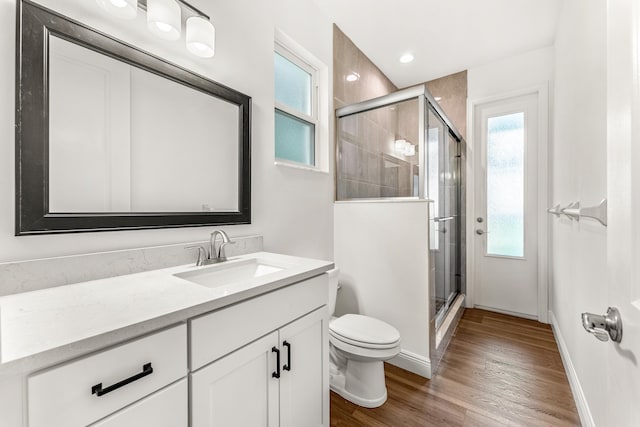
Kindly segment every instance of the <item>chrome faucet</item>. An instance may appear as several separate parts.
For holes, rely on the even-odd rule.
[[[198,249],[198,257],[196,262],[196,266],[202,266],[222,262],[227,260],[224,248],[229,244],[235,244],[223,230],[215,230],[210,234],[208,255],[206,249],[200,245],[188,246],[184,249]],[[222,242],[216,250],[216,240],[219,234],[222,238]]]
[[[210,235],[209,262],[210,263],[222,262],[227,260],[225,252],[224,247],[229,244],[235,244],[223,230],[214,230]],[[216,251],[216,240],[218,235],[222,236],[222,241],[218,249]]]

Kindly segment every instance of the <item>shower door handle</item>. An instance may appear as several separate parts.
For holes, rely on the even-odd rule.
[[[485,231],[481,229],[476,229],[476,234],[481,236],[485,234],[489,233],[489,231]]]
[[[436,217],[433,219],[435,223],[436,222],[441,223],[450,221],[456,218],[453,216],[449,216],[447,217]]]

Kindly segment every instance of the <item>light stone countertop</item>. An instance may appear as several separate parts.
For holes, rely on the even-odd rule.
[[[320,274],[334,267],[332,262],[263,252],[232,257],[220,264],[198,267],[193,264],[113,277],[0,297],[0,377],[27,373],[57,364],[123,341],[184,321],[188,319],[286,286]],[[174,276],[174,274],[200,269],[226,268],[252,257],[261,263],[281,267],[282,270],[249,280],[211,288]]]

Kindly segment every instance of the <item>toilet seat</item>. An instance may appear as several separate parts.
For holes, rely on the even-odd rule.
[[[335,340],[358,347],[368,349],[391,349],[398,346],[400,339],[400,334],[395,328],[380,320],[363,315],[353,314],[347,314],[330,322],[329,327],[329,333]]]

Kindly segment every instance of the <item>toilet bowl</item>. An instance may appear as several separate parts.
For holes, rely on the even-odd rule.
[[[384,361],[396,356],[400,351],[400,334],[394,327],[380,320],[367,316],[356,314],[346,314],[340,317],[332,317],[329,323],[330,353],[330,388],[344,398],[358,405],[369,408],[374,408],[382,405],[387,400],[387,393],[384,374]],[[330,309],[333,314],[337,294],[339,269],[329,270]]]

